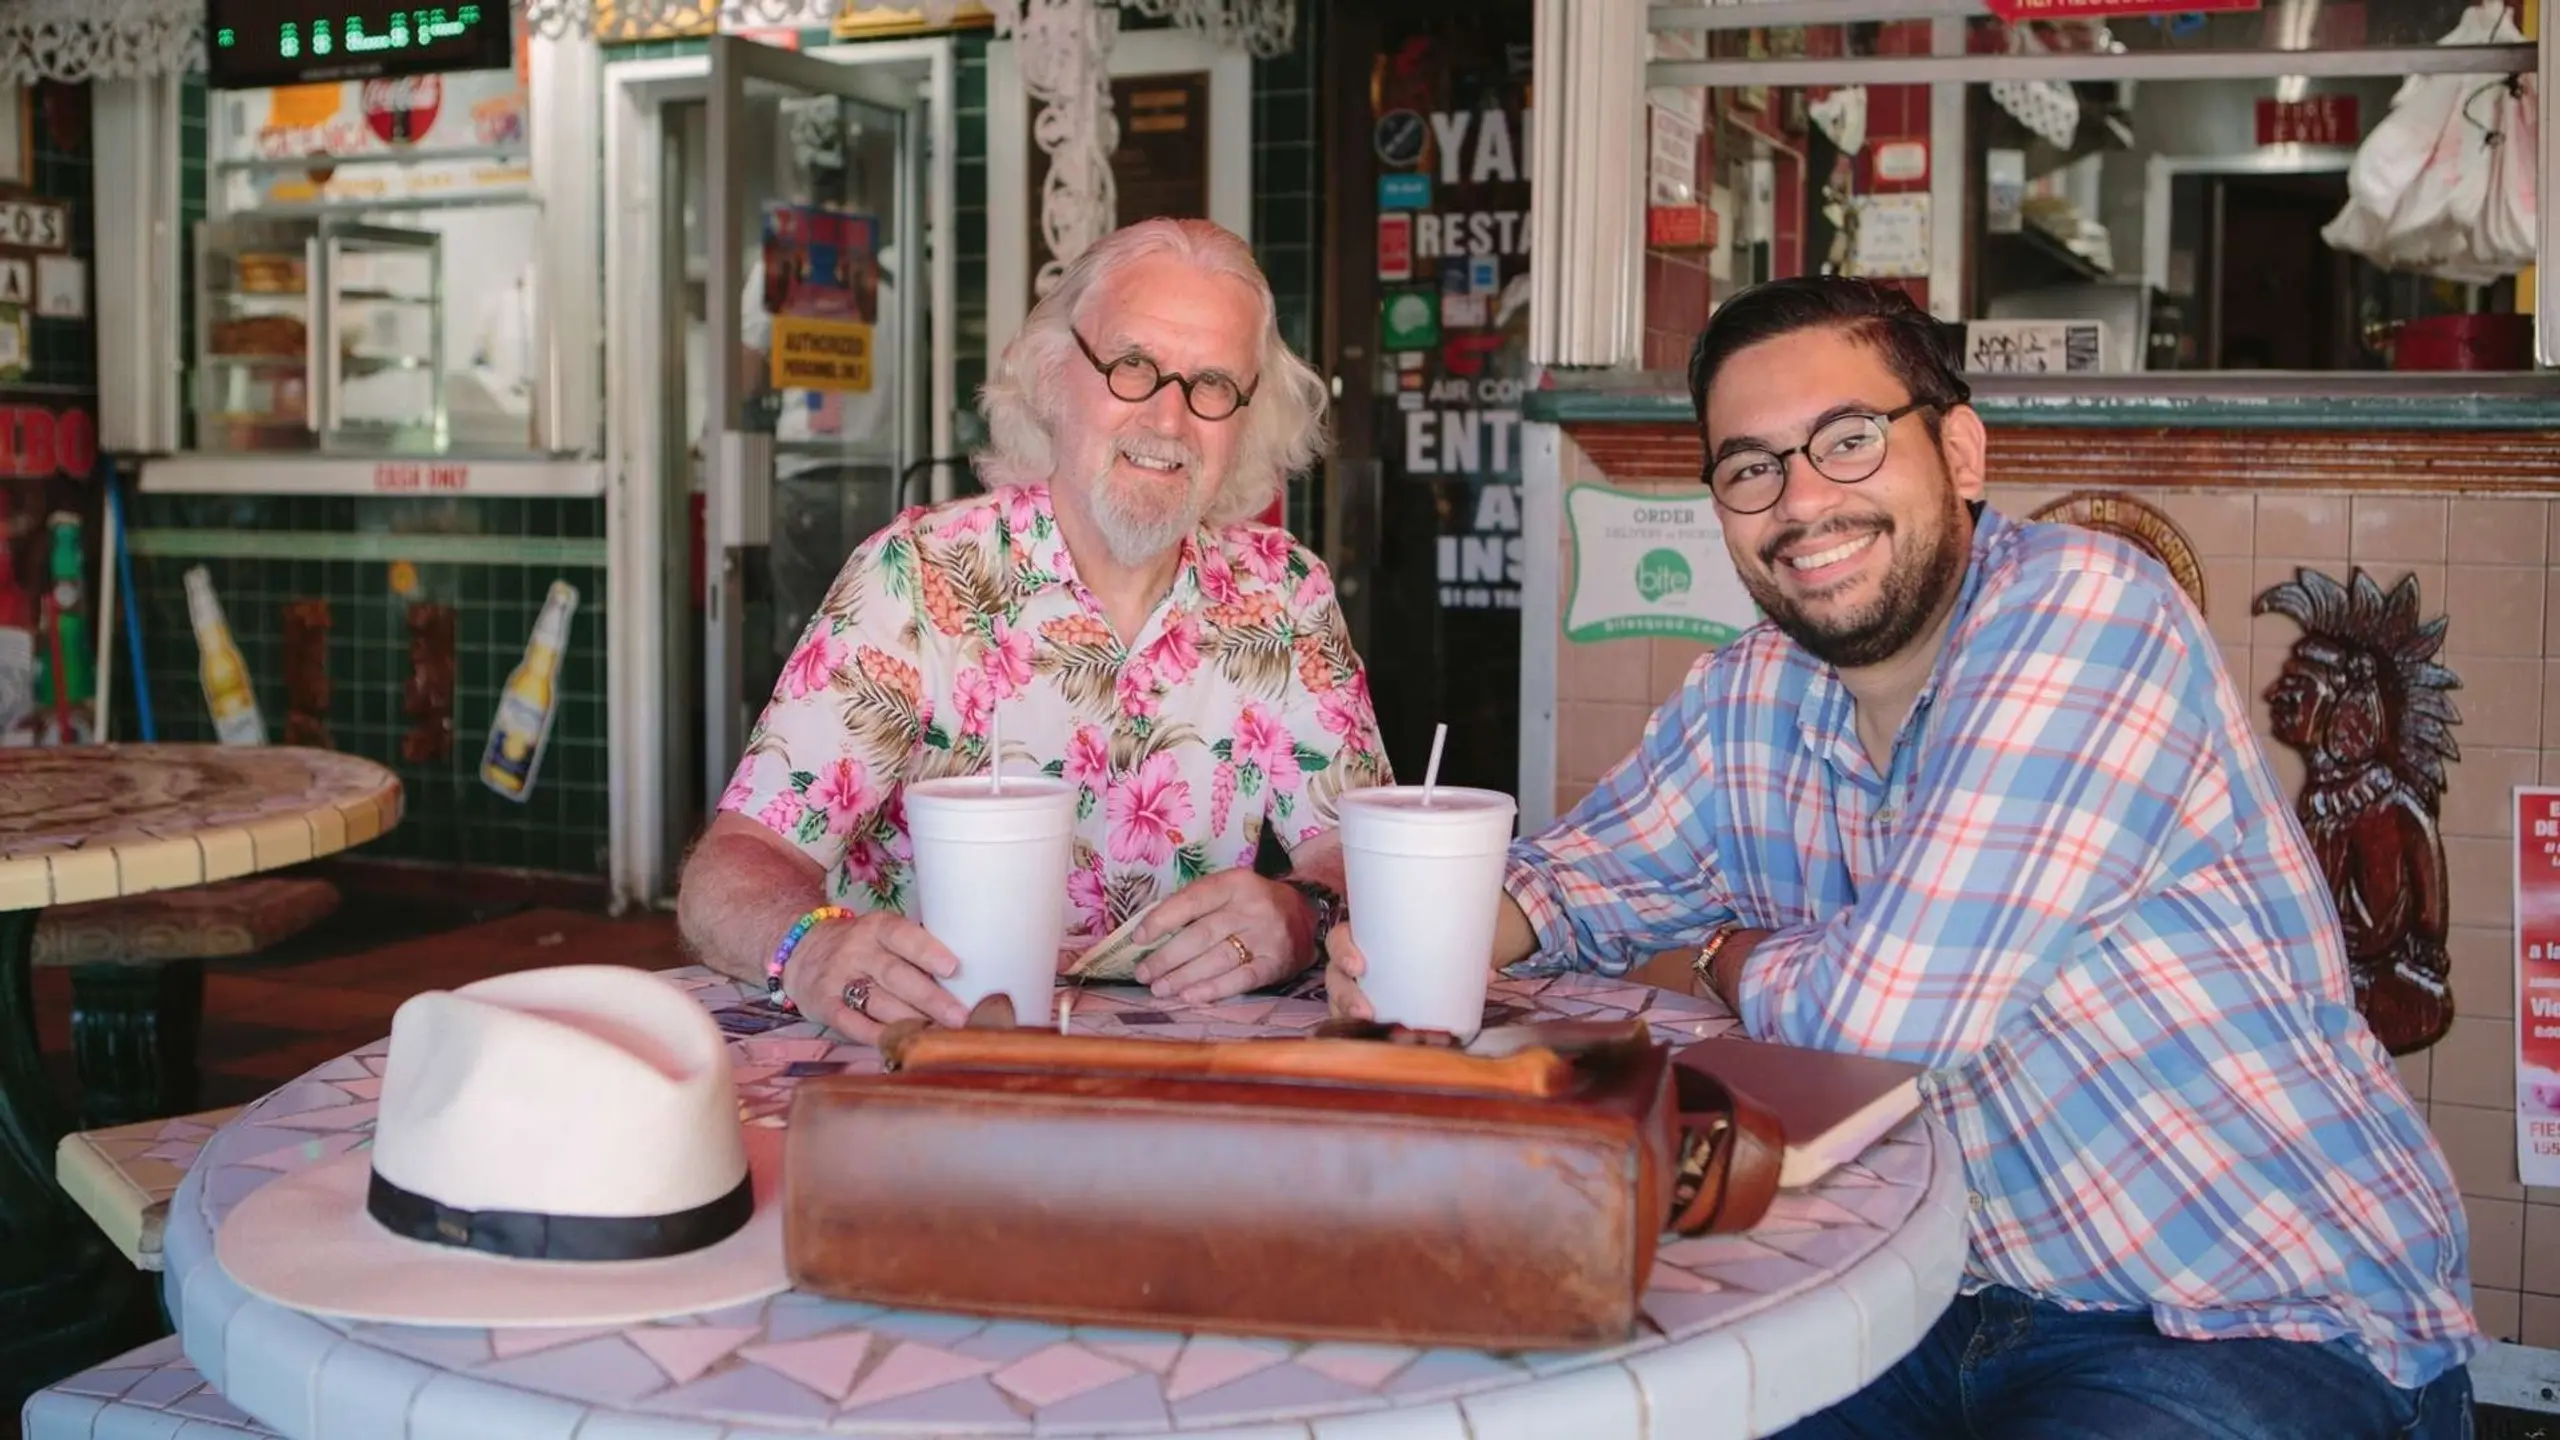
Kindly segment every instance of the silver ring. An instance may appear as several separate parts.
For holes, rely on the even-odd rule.
[[[867,1005],[874,983],[868,976],[849,982],[844,988],[841,994],[842,1001],[847,1008],[868,1018]]]

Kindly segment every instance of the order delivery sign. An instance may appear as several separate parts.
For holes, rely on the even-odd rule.
[[[1565,636],[1576,644],[1661,635],[1721,645],[1759,621],[1759,611],[1733,569],[1711,501],[1704,496],[1667,496],[1621,491],[1598,485],[1576,485],[1566,493],[1573,565],[1572,594],[1565,611]]]
[[[2523,1184],[2560,1187],[2560,787],[2518,787],[2516,814],[2517,866],[2513,886],[2516,945],[2517,1088],[2518,1164]]]

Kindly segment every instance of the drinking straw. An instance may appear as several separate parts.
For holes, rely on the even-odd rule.
[[[1421,804],[1427,807],[1432,804],[1437,772],[1441,761],[1447,729],[1445,722],[1435,725],[1435,732],[1423,782]]]

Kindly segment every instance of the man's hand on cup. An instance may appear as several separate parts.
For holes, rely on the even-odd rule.
[[[803,938],[784,968],[784,989],[803,1015],[860,1043],[873,1043],[887,1023],[916,1017],[955,1029],[966,1024],[969,1012],[941,983],[958,973],[959,961],[917,921],[883,910],[851,920],[823,923]]]
[[[1140,964],[1134,978],[1158,996],[1193,1003],[1216,1002],[1295,975],[1312,963],[1314,921],[1305,898],[1297,890],[1244,869],[1231,869],[1194,881],[1157,905],[1136,934],[1141,942],[1173,937]]]
[[[1373,1018],[1373,1008],[1357,982],[1366,972],[1365,956],[1355,942],[1351,925],[1347,922],[1330,931],[1327,942],[1329,957],[1325,975],[1328,1009],[1331,1016],[1341,1019],[1366,1020]]]

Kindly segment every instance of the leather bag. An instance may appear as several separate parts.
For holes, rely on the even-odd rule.
[[[887,1073],[804,1081],[791,1102],[785,1182],[785,1249],[794,1286],[830,1298],[1058,1322],[1500,1349],[1581,1347],[1631,1339],[1659,1237],[1749,1229],[1773,1197],[1784,1141],[1766,1111],[1674,1058],[1639,1022],[1542,1024],[1486,1032],[1464,1050],[1364,1026],[1328,1028],[1314,1037],[1193,1043],[1063,1035],[1034,1029],[895,1029],[882,1040]]]

